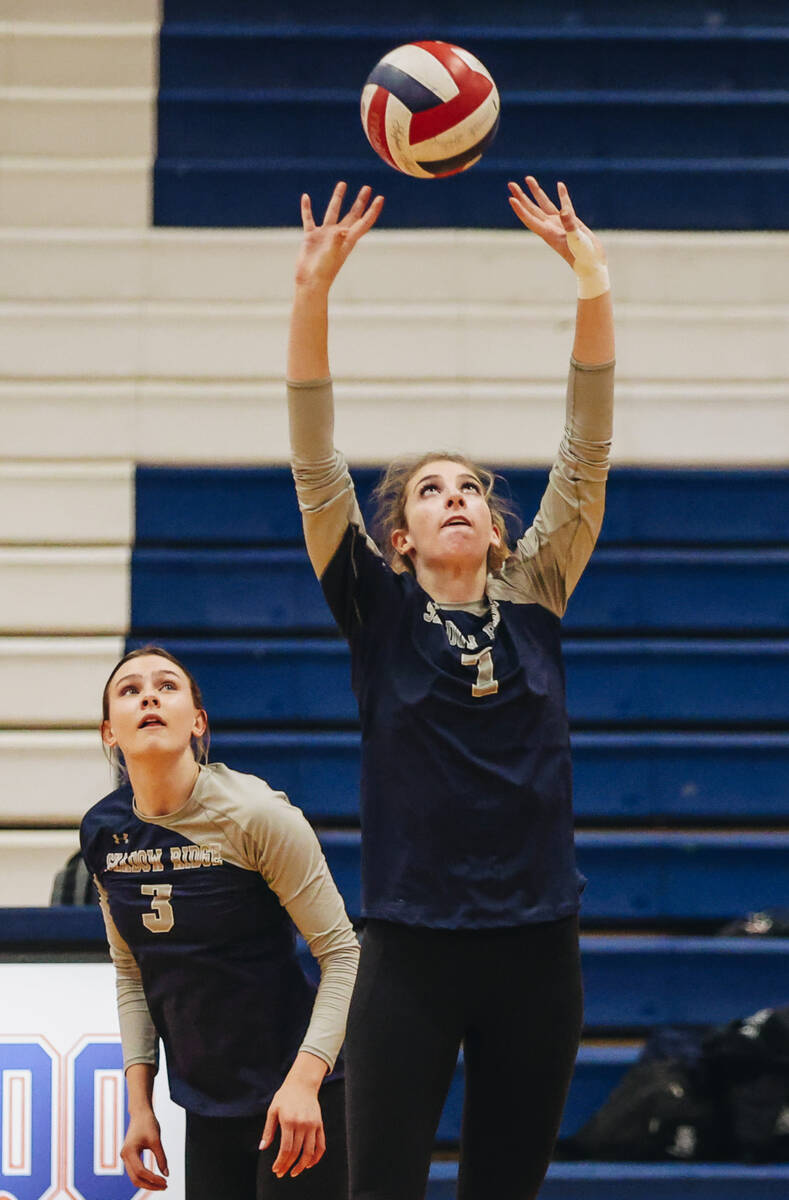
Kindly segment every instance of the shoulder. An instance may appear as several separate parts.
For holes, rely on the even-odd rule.
[[[101,799],[89,809],[82,819],[80,826],[80,840],[83,856],[87,860],[92,846],[105,835],[111,835],[113,831],[128,823],[129,816],[133,813],[131,788],[126,784],[116,789]]]
[[[300,809],[292,805],[284,792],[276,789],[260,777],[234,770],[221,763],[214,763],[201,768],[201,774],[195,798],[200,807],[219,824],[235,827],[241,835],[259,841],[269,836],[271,832],[303,823],[310,828]]]
[[[254,816],[263,811],[284,806],[292,808],[285,793],[275,789],[259,776],[234,770],[221,763],[212,763],[201,767],[199,781],[194,794],[199,803],[218,807],[240,818],[245,815]]]
[[[132,794],[129,785],[125,784],[109,793],[90,808],[83,817],[81,823],[81,830],[91,831],[113,821],[116,816],[128,813],[132,808]]]
[[[354,624],[363,622],[381,605],[397,599],[402,590],[401,575],[393,570],[374,541],[361,526],[350,523],[320,576],[320,584],[342,632],[347,635]]]

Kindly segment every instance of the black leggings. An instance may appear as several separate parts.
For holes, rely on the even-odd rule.
[[[267,1115],[231,1118],[200,1116],[186,1112],[186,1200],[347,1200],[348,1192],[344,1091],[343,1080],[336,1080],[323,1085],[319,1094],[327,1146],[325,1153],[318,1163],[295,1178],[288,1176],[278,1179],[271,1170],[278,1151],[279,1138],[265,1151],[257,1150]]]
[[[433,1140],[462,1042],[465,1062],[465,1096],[459,1170],[458,1200],[531,1200],[536,1197],[550,1162],[573,1069],[582,1026],[582,994],[576,916],[548,923],[495,931],[442,931],[371,920],[366,927],[358,976],[350,1010],[346,1044],[351,1200],[422,1200],[426,1190]]]

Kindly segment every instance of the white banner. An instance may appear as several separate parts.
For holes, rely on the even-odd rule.
[[[52,963],[42,964],[0,963],[0,1200],[135,1200],[160,1194],[166,1200],[183,1200],[183,1111],[169,1100],[164,1060],[156,1081],[153,1099],[170,1171],[166,1193],[137,1191],[127,1178],[119,1155],[127,1120],[115,1002],[114,971],[109,964]]]

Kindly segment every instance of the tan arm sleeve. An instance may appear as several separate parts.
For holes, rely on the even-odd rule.
[[[332,383],[330,379],[288,383],[288,401],[292,458],[291,462],[299,505],[302,516],[307,550],[316,575],[320,578],[338,547],[348,525],[351,521],[363,530],[363,523],[351,478],[344,457],[333,448],[334,414]]]
[[[107,892],[94,875],[108,940],[111,958],[115,968],[117,1005],[125,1071],[132,1065],[141,1063],[158,1068],[158,1035],[152,1021],[145,996],[138,965],[129,947],[118,931],[111,916]]]
[[[333,1067],[344,1038],[348,1010],[359,958],[359,946],[316,836],[303,814],[282,796],[274,817],[269,820],[259,858],[259,868],[266,881],[279,898],[319,964],[321,977],[309,1025],[300,1049],[309,1051]]]
[[[536,601],[560,617],[564,615],[568,601],[590,557],[602,524],[612,431],[614,363],[591,366],[579,364],[572,359],[568,383],[565,432],[557,456],[550,473],[549,482],[533,525],[518,542],[515,557],[503,569],[502,582],[523,600]]]

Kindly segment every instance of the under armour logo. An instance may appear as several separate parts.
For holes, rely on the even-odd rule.
[[[113,833],[112,837],[115,844],[128,843],[129,838],[127,832],[122,832],[121,834]]]

